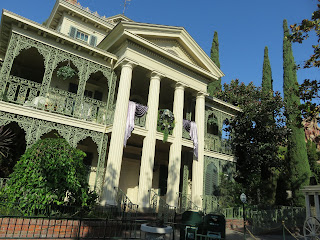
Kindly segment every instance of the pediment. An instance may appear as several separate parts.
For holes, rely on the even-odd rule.
[[[199,65],[195,59],[191,57],[191,56],[187,51],[186,49],[181,46],[177,40],[172,39],[150,38],[146,38],[145,36],[145,39],[153,43],[170,53],[189,62],[194,64]]]

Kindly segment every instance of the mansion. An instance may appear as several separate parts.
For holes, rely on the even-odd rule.
[[[66,139],[71,145],[84,151],[87,155],[84,161],[88,168],[88,179],[90,187],[98,193],[101,204],[115,204],[117,193],[121,192],[142,211],[151,207],[151,200],[156,196],[158,201],[165,201],[168,206],[206,209],[214,204],[220,174],[232,175],[235,160],[223,131],[225,120],[232,118],[240,109],[213,97],[208,96],[207,87],[210,82],[216,81],[224,75],[183,27],[168,26],[135,22],[124,15],[105,17],[82,6],[75,0],[57,0],[46,22],[39,24],[7,10],[2,11],[0,30],[0,126],[15,126],[24,134],[25,144],[27,148],[33,145],[37,140],[58,135]]]

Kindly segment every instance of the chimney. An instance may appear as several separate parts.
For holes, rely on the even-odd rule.
[[[77,4],[77,0],[66,0],[72,4],[76,5]]]

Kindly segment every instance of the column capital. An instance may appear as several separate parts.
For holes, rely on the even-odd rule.
[[[160,81],[164,76],[165,78],[165,75],[157,71],[152,71],[147,75],[151,78],[158,78]]]
[[[198,99],[199,97],[199,99],[202,98],[206,98],[204,97],[209,96],[209,94],[205,92],[201,91],[199,91],[193,95]]]
[[[128,67],[132,69],[136,66],[138,65],[138,63],[129,59],[124,59],[117,65],[120,66],[123,68],[124,67]]]
[[[176,82],[174,85],[175,89],[179,89],[184,90],[187,86],[188,88],[188,85],[184,83],[179,81],[180,82]]]

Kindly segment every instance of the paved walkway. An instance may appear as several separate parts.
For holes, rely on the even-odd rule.
[[[256,239],[251,237],[247,232],[246,236],[246,240],[284,240],[283,235],[266,235],[256,236]],[[226,229],[226,240],[243,240],[244,238],[243,233],[241,232],[236,231],[228,229]],[[290,234],[286,234],[285,239],[286,240],[295,240],[295,238],[291,236],[288,235]],[[304,238],[299,238],[302,239]]]

